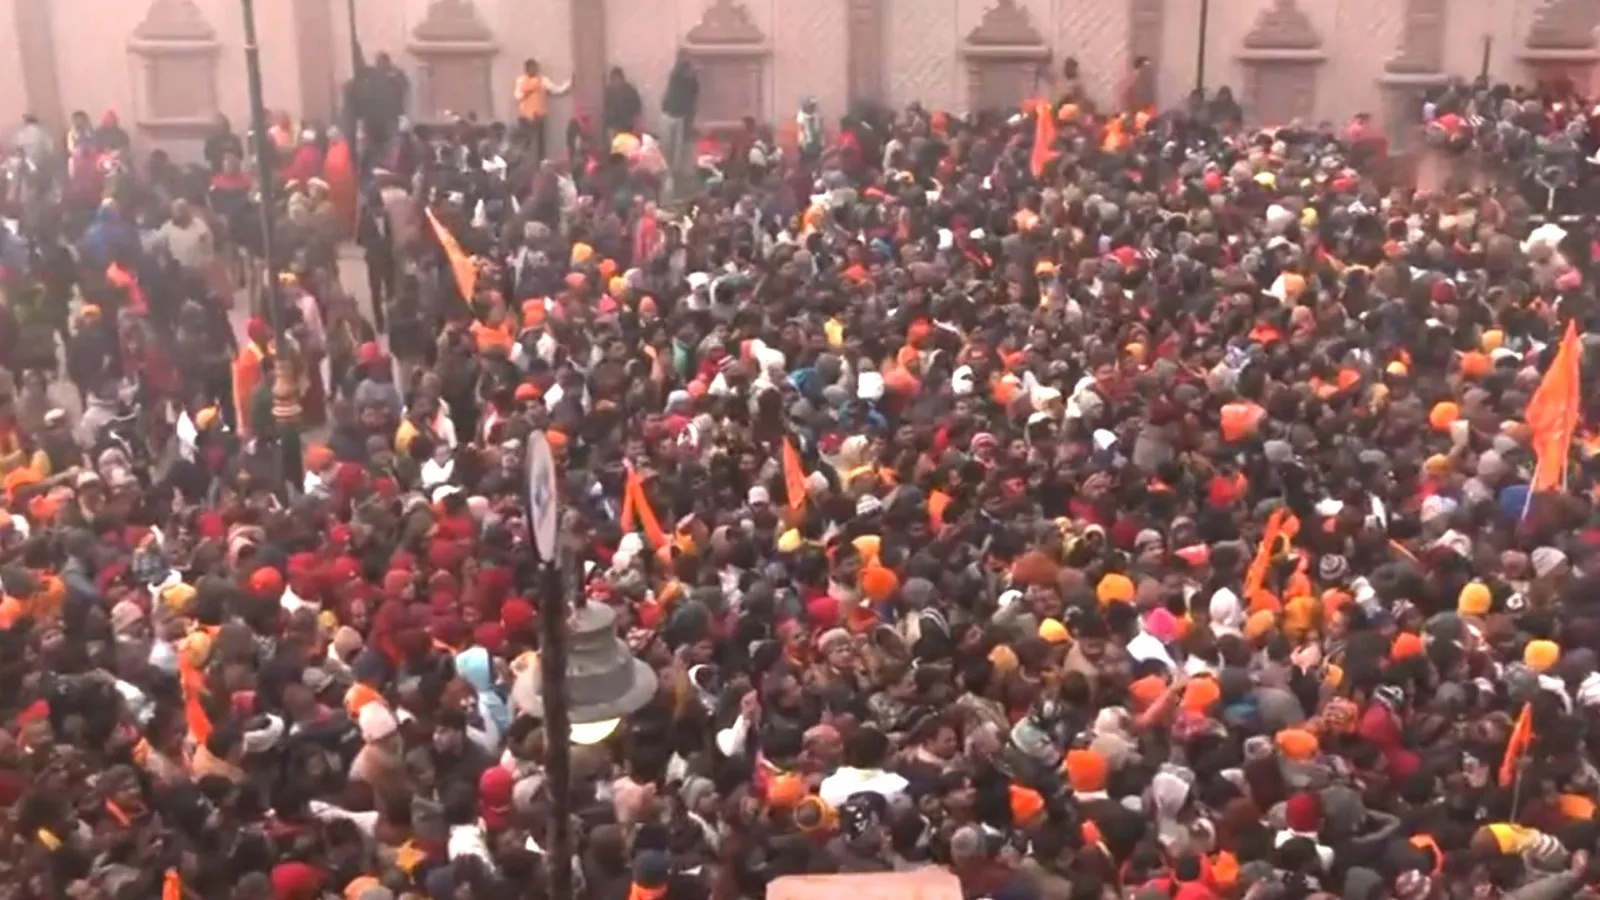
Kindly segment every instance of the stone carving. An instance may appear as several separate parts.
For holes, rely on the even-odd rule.
[[[847,23],[848,46],[847,67],[848,96],[852,101],[859,100],[882,102],[886,100],[885,64],[887,55],[886,4],[883,0],[848,0]]]
[[[1244,48],[1258,50],[1313,50],[1322,46],[1322,38],[1309,18],[1298,6],[1294,0],[1274,0],[1273,5],[1260,14],[1253,29],[1243,39]]]
[[[145,129],[188,129],[202,127],[217,112],[216,57],[219,47],[216,32],[193,0],[156,0],[130,35],[129,50],[141,60],[141,78],[138,87],[138,124]]]
[[[1524,43],[1528,49],[1549,51],[1574,50],[1594,50],[1593,30],[1600,22],[1600,0],[1547,0],[1535,13]]]
[[[1443,72],[1445,66],[1446,12],[1447,0],[1407,0],[1404,12],[1402,36],[1397,52],[1385,65],[1385,72],[1399,74],[1431,74]]]
[[[412,31],[412,37],[415,42],[425,44],[489,44],[493,42],[493,33],[482,21],[472,0],[435,0],[430,5],[424,18]]]
[[[418,96],[420,113],[426,118],[437,120],[453,115],[493,116],[494,110],[491,71],[495,49],[494,34],[483,22],[472,0],[433,0],[424,18],[413,28],[411,50],[419,62]]]
[[[1045,46],[1046,42],[1035,26],[1028,12],[1013,0],[998,0],[997,4],[987,10],[978,26],[969,33],[966,40],[969,45],[980,46]]]
[[[741,0],[713,0],[700,19],[684,36],[685,49],[695,58],[702,87],[698,116],[703,129],[718,131],[736,128],[744,116],[754,116],[758,121],[766,118],[767,74],[770,51],[766,36]]]
[[[1269,126],[1283,126],[1294,120],[1310,118],[1314,115],[1318,77],[1318,66],[1294,63],[1286,64],[1265,63],[1251,66],[1246,74],[1247,116],[1253,121]]]
[[[761,44],[766,41],[766,36],[752,18],[750,12],[740,0],[714,0],[696,25],[687,32],[685,39],[690,45],[732,45]]]
[[[194,0],[155,0],[140,23],[133,31],[132,38],[137,42],[216,42],[216,33]]]

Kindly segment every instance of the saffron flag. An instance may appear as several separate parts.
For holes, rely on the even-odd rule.
[[[631,466],[628,470],[619,524],[624,534],[633,531],[636,523],[643,529],[646,538],[652,548],[659,549],[667,544],[667,535],[661,527],[659,521],[644,492],[642,477]]]
[[[1558,489],[1565,483],[1570,444],[1577,431],[1580,419],[1580,363],[1582,351],[1575,322],[1570,320],[1553,362],[1528,404],[1525,419],[1532,433],[1531,443],[1536,455],[1537,464],[1530,490],[1535,491]]]
[[[1279,536],[1283,531],[1286,509],[1280,506],[1272,512],[1269,518],[1256,555],[1247,571],[1244,587],[1246,603],[1249,603],[1256,594],[1263,590],[1272,556],[1278,544]]]
[[[439,220],[430,208],[426,213],[427,217],[437,239],[447,256],[459,291],[464,301],[470,305],[474,300],[477,280],[477,269],[475,260],[464,252],[456,238]]]
[[[1499,784],[1503,787],[1510,787],[1516,779],[1518,760],[1525,756],[1531,746],[1534,736],[1530,703],[1524,703],[1513,728],[1505,755],[1498,774]]]
[[[1035,114],[1035,129],[1030,161],[1030,168],[1035,178],[1042,178],[1047,165],[1055,155],[1054,146],[1057,134],[1055,117],[1051,104],[1045,100],[1037,100],[1032,103]]]
[[[792,439],[785,438],[782,450],[782,463],[789,509],[798,510],[804,506],[807,496],[806,479],[798,452]]]

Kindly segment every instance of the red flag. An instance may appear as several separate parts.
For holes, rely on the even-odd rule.
[[[1537,458],[1537,464],[1530,490],[1535,491],[1559,489],[1565,482],[1570,445],[1580,422],[1580,364],[1582,349],[1575,323],[1570,320],[1554,360],[1528,404],[1525,419],[1532,433],[1531,442]]]
[[[1524,703],[1513,728],[1504,759],[1498,773],[1499,783],[1502,787],[1510,787],[1516,779],[1517,762],[1527,753],[1534,739],[1532,720],[1531,704]]]

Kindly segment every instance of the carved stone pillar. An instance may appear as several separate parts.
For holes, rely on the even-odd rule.
[[[453,115],[475,114],[482,120],[493,119],[495,108],[491,66],[497,50],[492,31],[483,23],[472,0],[433,0],[424,19],[413,29],[409,49],[418,62],[416,116],[423,122],[441,122]]]
[[[1028,12],[1012,0],[997,0],[996,4],[987,11],[980,23],[966,38],[962,50],[968,73],[968,108],[973,111],[1019,109],[1026,101],[1049,93],[1051,48],[1035,26]]]
[[[1444,84],[1448,77],[1445,71],[1445,52],[1447,0],[1406,0],[1401,41],[1395,55],[1388,60],[1379,80],[1385,91],[1385,106],[1382,123],[1395,153],[1407,153],[1419,146],[1418,127],[1423,94],[1429,89]]]
[[[1320,70],[1326,59],[1322,37],[1294,0],[1274,0],[1274,4],[1259,16],[1252,31],[1245,36],[1239,58],[1246,71],[1244,110],[1249,121],[1268,126],[1279,126],[1314,115]]]
[[[575,105],[591,114],[596,122],[600,122],[607,69],[608,18],[606,14],[606,4],[600,0],[571,0],[572,51],[573,65],[572,80]]]
[[[335,37],[335,25],[330,0],[294,0],[292,8],[301,88],[301,116],[306,119],[331,123],[339,108],[341,99],[337,75],[336,55],[340,49]]]
[[[51,0],[15,0],[16,51],[19,55],[28,110],[54,131],[60,132],[64,127],[66,115],[61,95]]]
[[[138,76],[134,91],[137,129],[158,139],[202,136],[218,114],[216,67],[220,46],[216,33],[193,0],[156,0],[129,38],[128,49],[138,62]]]
[[[888,0],[841,0],[847,4],[848,41],[848,98],[850,103],[863,101],[879,104],[886,102],[887,94],[885,64],[887,53],[886,17]]]
[[[1596,47],[1592,31],[1600,24],[1600,4],[1592,0],[1548,0],[1537,11],[1529,28],[1520,57],[1534,80],[1546,80],[1564,76],[1572,78],[1581,91],[1588,87],[1596,62],[1600,60],[1600,48]]]

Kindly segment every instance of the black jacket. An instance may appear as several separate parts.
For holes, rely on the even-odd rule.
[[[636,123],[642,112],[642,100],[638,91],[631,82],[623,81],[619,83],[607,84],[604,95],[604,123],[607,129],[614,131],[632,131],[637,127]]]
[[[674,67],[670,75],[668,85],[662,100],[662,110],[664,114],[676,118],[691,120],[696,116],[700,89],[698,74],[688,62],[679,61]]]

